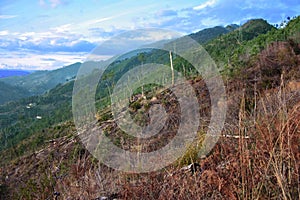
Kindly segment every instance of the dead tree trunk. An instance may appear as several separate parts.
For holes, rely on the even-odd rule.
[[[171,51],[169,51],[170,61],[171,70],[172,74],[172,86],[174,86],[174,70],[173,66],[172,55]]]

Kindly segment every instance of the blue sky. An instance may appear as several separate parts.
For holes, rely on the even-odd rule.
[[[83,61],[88,56],[89,52],[98,45],[114,36],[126,31],[144,28],[162,28],[186,34],[198,31],[205,28],[220,25],[227,25],[232,23],[241,24],[252,18],[265,18],[270,24],[279,23],[288,16],[297,16],[300,12],[300,0],[195,0],[159,1],[143,0],[139,1],[127,0],[120,1],[114,0],[0,0],[0,68],[45,69],[53,69],[79,61]],[[160,37],[152,37],[153,42],[168,37],[162,34]],[[103,55],[102,59],[106,59],[110,55]]]

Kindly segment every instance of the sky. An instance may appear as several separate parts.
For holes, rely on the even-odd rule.
[[[300,0],[178,0],[174,1],[168,0],[161,1],[145,0],[124,0],[120,1],[116,0],[0,0],[0,68],[36,70],[51,70],[77,62],[83,62],[94,48],[124,32],[147,28],[154,28],[165,29],[185,34],[196,32],[203,29],[220,25],[236,24],[241,25],[250,19],[259,18],[264,18],[271,24],[280,23],[288,17],[298,16],[300,12]],[[165,39],[170,39],[173,35],[161,34],[157,35],[153,34],[146,37],[136,34],[137,40],[147,43]],[[107,59],[114,53],[110,51],[100,55],[98,59]]]

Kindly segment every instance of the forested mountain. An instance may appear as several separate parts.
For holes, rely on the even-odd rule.
[[[54,88],[57,84],[62,83],[64,83],[70,80],[74,79],[81,64],[82,63],[74,63],[74,64],[67,66],[61,68],[56,70],[50,71],[37,71],[33,73],[26,76],[16,77],[9,77],[1,79],[4,83],[14,86],[20,87],[26,90],[32,95],[37,95],[42,94],[48,90]]]
[[[217,26],[213,28],[208,28],[195,33],[190,34],[189,37],[190,37],[198,42],[198,43],[203,44],[204,44],[218,37],[219,36],[230,32],[233,31],[238,28],[238,25],[230,25],[226,27],[227,28],[221,26]]]
[[[222,36],[210,42],[205,45],[205,49],[208,51],[212,58],[216,61],[218,65],[222,65],[228,72],[233,71],[240,68],[241,64],[248,58],[243,57],[249,57],[256,54],[263,49],[267,41],[263,41],[263,44],[257,45],[247,45],[247,42],[250,41],[260,35],[263,35],[270,31],[276,31],[276,29],[264,20],[260,19],[254,19],[256,20],[251,20],[246,23],[239,28],[232,32],[228,34]]]
[[[6,84],[10,88],[2,87],[0,89],[1,96],[5,96],[5,98],[1,99],[0,104],[5,103],[9,101],[14,101],[26,97],[37,95],[41,95],[57,86],[57,85],[66,83],[70,81],[74,80],[77,74],[78,70],[83,63],[76,63],[54,70],[36,71],[30,74],[23,76],[16,76],[8,77],[0,79],[1,82]],[[96,68],[101,68],[104,62],[100,61],[95,62],[93,61],[85,61],[84,66],[87,73],[88,73]],[[10,91],[10,93],[6,92]],[[13,89],[16,88],[16,90]]]

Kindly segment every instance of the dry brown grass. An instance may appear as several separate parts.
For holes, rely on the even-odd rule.
[[[198,172],[193,174],[172,168],[172,173],[167,173],[168,170],[147,175],[137,183],[132,184],[128,183],[123,185],[122,196],[125,199],[300,199],[300,177],[299,173],[300,167],[300,131],[299,127],[300,121],[300,104],[299,91],[291,91],[285,87],[284,80],[282,75],[280,87],[262,92],[254,97],[256,100],[251,111],[247,110],[247,96],[245,91],[240,95],[238,112],[231,113],[238,113],[237,121],[233,122],[234,128],[226,129],[224,135],[234,135],[238,137],[222,137],[209,156],[203,160],[197,159],[195,162],[201,163],[202,173]]]
[[[226,127],[221,138],[211,153],[205,158],[200,159],[196,156],[197,148],[190,147],[185,155],[174,165],[161,170],[147,174],[128,174],[115,171],[98,163],[78,142],[76,138],[58,138],[46,148],[34,154],[22,158],[1,170],[2,182],[9,186],[11,198],[22,199],[45,199],[54,198],[54,191],[59,192],[58,199],[95,199],[102,196],[123,199],[300,199],[300,131],[299,127],[300,121],[300,91],[292,91],[285,86],[284,76],[281,76],[281,83],[279,87],[264,91],[252,90],[255,94],[250,103],[247,91],[236,90],[230,94],[239,94],[228,99],[229,108],[237,110],[229,110]],[[198,162],[201,166],[201,171],[193,172],[181,170],[181,167],[192,162]],[[200,145],[202,137],[199,137],[199,142],[194,144]],[[201,84],[197,80],[195,84]],[[251,104],[251,110],[247,104]],[[228,135],[236,137],[226,137]]]

